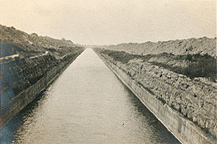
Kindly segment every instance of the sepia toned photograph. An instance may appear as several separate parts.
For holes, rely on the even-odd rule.
[[[0,7],[0,144],[7,144],[217,144],[217,98],[216,37],[217,29],[216,0],[73,0],[1,0]]]

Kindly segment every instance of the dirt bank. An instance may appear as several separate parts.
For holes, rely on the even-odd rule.
[[[203,54],[201,55],[207,54],[214,57],[216,56],[216,38],[211,38],[204,37],[200,38],[192,38],[188,39],[176,40],[164,41],[154,42],[136,43],[124,43],[116,45],[103,46],[102,48],[119,51],[123,51],[134,54],[141,55],[153,54],[157,54],[165,52],[167,53],[171,53],[175,55],[179,55],[196,54]]]
[[[207,54],[197,54],[177,55],[164,52],[164,53],[141,55],[132,54],[125,51],[116,51],[105,49],[94,49],[104,61],[118,76],[137,96],[164,125],[183,143],[216,143],[217,129],[217,114],[216,110],[217,106],[216,66],[216,58]],[[191,69],[188,72],[187,69]],[[203,71],[200,73],[197,71]]]
[[[1,108],[1,112],[0,117],[1,125],[0,129],[4,126],[21,110],[27,105],[45,88],[68,66],[84,49],[83,47],[80,47],[74,44],[70,41],[64,40],[58,40],[47,37],[42,37],[35,34],[28,35],[27,33],[17,30],[13,28],[2,26],[0,25],[1,32],[0,39],[1,52],[0,65],[0,80]]]

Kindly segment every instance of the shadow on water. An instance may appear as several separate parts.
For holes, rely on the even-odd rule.
[[[48,91],[44,90],[29,104],[14,117],[0,132],[0,136],[1,144],[16,143],[17,139],[15,136],[18,129],[21,129],[22,131],[22,126],[26,121],[27,118],[32,117],[30,116],[35,114],[33,113],[35,113],[37,108],[43,105],[43,101],[46,101],[47,98],[45,94]]]

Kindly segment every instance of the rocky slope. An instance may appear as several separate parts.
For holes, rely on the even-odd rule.
[[[12,27],[8,27],[0,25],[0,30],[1,34],[0,37],[1,55],[0,53],[1,71],[0,75],[1,81],[1,93],[3,97],[7,97],[8,93],[6,93],[7,89],[12,89],[8,91],[17,93],[23,89],[30,86],[43,76],[46,72],[46,71],[64,61],[65,61],[71,57],[75,56],[83,51],[83,48],[77,46],[70,41],[53,39],[49,37],[43,37],[36,34],[32,34],[30,35],[24,32],[17,30]]]
[[[142,63],[139,61],[130,60],[128,66],[124,64],[119,61],[116,61],[111,57],[102,53],[95,49],[99,56],[105,63],[117,76],[135,95],[158,119],[181,143],[192,144],[204,144],[211,143],[215,144],[217,141],[215,134],[216,130],[215,122],[216,118],[216,114],[215,107],[216,102],[215,95],[211,95],[211,99],[213,99],[212,104],[206,103],[206,108],[202,109],[193,114],[195,117],[193,121],[187,116],[192,114],[191,108],[193,108],[193,113],[196,108],[197,111],[198,102],[204,101],[203,99],[198,101],[198,99],[187,92],[185,92],[185,83],[192,84],[191,82],[185,80],[186,77],[182,75],[176,75],[168,71],[161,69],[164,72],[158,76],[156,70],[160,70],[158,68],[150,64]],[[198,118],[201,123],[206,122],[208,126],[211,123],[210,129],[202,127],[194,121]],[[197,78],[193,85],[193,91],[196,92],[200,86],[196,85],[201,82]],[[169,84],[174,81],[174,77],[178,79],[183,80],[183,83],[177,82],[176,86]],[[213,89],[212,85],[208,90]],[[179,109],[175,109],[177,105]],[[180,114],[184,112],[186,115]],[[210,113],[205,113],[210,110]],[[165,77],[162,80],[161,77]],[[174,102],[171,105],[170,102]],[[184,108],[180,106],[185,106]],[[195,104],[192,106],[191,104]],[[216,94],[216,92],[213,93]]]
[[[182,40],[181,44],[175,47],[173,46],[181,41],[174,41],[153,43],[149,42],[142,44],[122,44],[115,46],[111,46],[95,49],[95,51],[101,55],[105,61],[114,65],[129,76],[134,81],[149,93],[154,98],[160,101],[163,105],[167,105],[172,109],[180,114],[180,116],[192,122],[197,126],[198,126],[210,137],[216,139],[217,133],[217,95],[216,72],[216,62],[215,49],[216,51],[215,43],[216,39],[200,38],[202,39],[196,39]],[[192,49],[190,50],[186,50],[187,45],[191,45]],[[195,44],[199,44],[199,40],[201,44],[197,48]]]
[[[0,46],[1,50],[0,57],[0,90],[1,97],[0,101],[1,105],[1,116],[6,116],[11,114],[9,113],[13,113],[11,109],[15,107],[11,106],[16,104],[14,100],[18,98],[17,97],[21,93],[32,86],[44,77],[48,78],[51,69],[57,73],[52,73],[52,77],[46,80],[48,83],[53,76],[59,72],[68,64],[74,60],[85,48],[78,46],[67,40],[60,40],[54,39],[47,37],[38,36],[37,34],[32,34],[30,35],[24,32],[17,30],[12,27],[8,27],[0,25]],[[41,87],[38,91],[40,92]],[[42,84],[45,86],[47,84]],[[25,103],[25,100],[22,101]],[[8,122],[7,120],[4,121]],[[0,125],[6,125],[5,124]]]

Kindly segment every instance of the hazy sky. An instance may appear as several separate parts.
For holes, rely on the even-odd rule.
[[[0,0],[0,24],[8,26],[13,26],[28,33],[32,33],[34,32],[40,35],[46,35],[55,38],[64,38],[72,40],[74,43],[85,44],[113,44],[133,42],[160,41],[174,39],[179,39],[195,37],[204,37],[202,36],[212,37],[216,37],[216,0]]]

